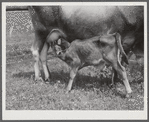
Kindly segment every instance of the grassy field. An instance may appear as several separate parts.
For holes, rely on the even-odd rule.
[[[51,51],[49,51],[48,66],[51,72],[51,82],[48,84],[44,84],[46,83],[40,81],[36,82],[34,80],[34,68],[33,70],[34,61],[31,54],[30,48],[32,43],[34,39],[34,33],[28,32],[24,33],[15,32],[10,36],[9,32],[7,35],[6,46],[6,64],[7,62],[6,69],[6,109],[9,110],[144,110],[144,89],[143,66],[132,63],[131,62],[129,68],[127,68],[127,72],[129,77],[130,84],[133,91],[133,97],[129,99],[124,97],[124,85],[119,79],[116,83],[116,88],[110,88],[109,85],[111,82],[111,77],[110,72],[104,76],[94,67],[87,67],[79,71],[79,72],[73,85],[73,90],[69,93],[65,95],[65,88],[67,85],[69,78],[69,67],[63,62],[59,59],[54,56]],[[117,90],[121,88],[121,91]]]

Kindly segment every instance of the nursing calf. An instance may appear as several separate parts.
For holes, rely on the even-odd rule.
[[[50,46],[50,43],[54,43],[53,38],[49,39],[47,43],[46,39],[48,34],[53,32],[51,30],[56,29],[61,30],[62,33],[67,36],[67,42],[71,42],[75,39],[82,39],[82,40],[96,36],[104,35],[108,33],[112,33],[119,32],[122,38],[122,41],[123,47],[126,53],[130,51],[131,48],[135,49],[133,45],[137,43],[137,49],[141,50],[143,49],[139,47],[141,46],[144,50],[144,44],[143,46],[139,45],[144,43],[144,7],[142,6],[100,6],[96,5],[98,6],[28,6],[29,12],[31,17],[35,32],[35,39],[32,46],[32,52],[35,62],[34,66],[35,74],[35,80],[43,80],[41,76],[41,74],[39,66],[40,62],[41,62],[42,67],[45,78],[44,80],[50,82],[50,72],[47,65],[47,52]],[[60,36],[59,33],[56,37]],[[140,36],[139,38],[136,36]],[[143,39],[138,39],[141,38]]]
[[[58,57],[69,65],[71,69],[70,74],[70,79],[67,87],[67,91],[69,91],[71,90],[74,79],[78,71],[79,70],[84,67],[87,66],[92,66],[90,65],[96,66],[101,69],[105,67],[107,65],[111,65],[113,68],[114,76],[113,74],[112,81],[116,80],[115,79],[117,74],[121,77],[125,86],[127,94],[126,95],[128,98],[129,96],[129,95],[132,91],[129,84],[125,68],[121,65],[121,57],[123,57],[124,62],[128,63],[128,61],[125,53],[122,47],[121,42],[121,37],[119,33],[115,33],[115,34],[104,36],[96,36],[92,38],[81,40],[78,39],[74,40],[70,45],[69,42],[64,40],[58,39],[57,43],[55,46],[55,50]],[[68,48],[64,50],[63,51],[61,47],[64,43],[65,42],[69,43],[67,45]],[[69,48],[68,46],[69,44]]]

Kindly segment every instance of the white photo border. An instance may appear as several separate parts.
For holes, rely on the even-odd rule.
[[[147,107],[148,109],[147,102],[147,87],[148,83],[147,76],[147,66],[148,68],[147,61],[147,33],[147,2],[2,2],[2,53],[2,102],[2,120],[53,120],[81,120],[146,120],[147,118]],[[144,110],[138,111],[118,111],[120,110],[115,111],[91,110],[86,110],[88,111],[82,110],[75,110],[71,111],[65,110],[6,110],[6,6],[28,6],[26,5],[46,6],[58,5],[71,6],[71,5],[76,6],[105,6],[113,6],[117,5],[118,6],[134,6],[138,5],[140,6],[144,6],[144,57]]]

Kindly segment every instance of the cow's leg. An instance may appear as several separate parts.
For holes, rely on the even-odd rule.
[[[71,90],[74,79],[78,71],[78,67],[76,68],[72,68],[70,72],[70,77],[68,85],[66,89],[67,90],[66,93],[67,93]]]
[[[112,80],[110,86],[111,87],[115,86],[115,84],[117,77],[117,73],[115,69],[113,67],[112,69]]]
[[[142,65],[143,64],[142,60],[143,56],[141,55],[137,55],[136,53],[136,60],[138,64],[138,65]]]
[[[35,63],[34,63],[35,77],[35,81],[42,80],[43,81],[42,77],[41,76],[39,65],[40,59],[40,52],[43,46],[43,42],[42,41],[39,37],[38,34],[37,35],[35,31],[35,39],[31,48],[32,53],[34,58]]]
[[[128,59],[130,59],[133,54],[133,52],[131,50],[127,55]]]
[[[47,53],[49,48],[49,44],[46,42],[45,42],[40,54],[41,61],[42,63],[43,69],[45,76],[45,82],[49,82],[50,80],[50,74],[47,64]]]

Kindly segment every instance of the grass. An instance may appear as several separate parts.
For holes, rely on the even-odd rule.
[[[65,87],[67,86],[69,78],[69,67],[63,62],[59,59],[52,56],[51,52],[49,56],[48,66],[51,72],[51,80],[49,84],[44,84],[46,83],[40,81],[36,82],[34,80],[34,71],[33,67],[34,63],[30,50],[31,45],[34,38],[34,34],[29,35],[27,40],[26,36],[19,34],[19,36],[17,35],[10,39],[7,35],[6,58],[7,58],[6,73],[6,109],[9,110],[144,110],[144,93],[143,82],[144,80],[142,76],[143,70],[141,66],[137,69],[136,65],[132,65],[127,70],[129,77],[130,84],[134,94],[132,98],[128,99],[124,97],[124,87],[123,83],[119,80],[117,82],[117,88],[122,89],[118,93],[118,90],[114,88],[110,88],[109,85],[111,81],[111,76],[106,74],[104,75],[107,77],[103,77],[100,72],[96,68],[92,67],[87,67],[79,71],[79,72],[73,85],[73,90],[69,93],[65,95]],[[137,77],[140,78],[135,78],[135,73],[138,73]],[[29,57],[26,55],[30,55]],[[15,42],[18,41],[18,43]]]
[[[76,76],[76,80],[73,85],[73,88],[71,92],[65,95],[65,87],[67,86],[69,78],[69,67],[63,62],[59,59],[54,56],[52,52],[49,51],[48,59],[48,66],[51,72],[51,80],[49,84],[44,84],[46,83],[40,81],[36,82],[34,80],[34,67],[33,69],[34,61],[30,50],[34,37],[34,33],[32,33],[30,19],[28,13],[24,12],[11,12],[13,13],[7,12],[7,21],[6,28],[7,26],[6,41],[6,102],[6,109],[9,110],[144,110],[144,86],[143,67],[141,64],[131,63],[127,69],[128,78],[133,92],[133,97],[129,99],[124,97],[125,91],[122,81],[117,80],[116,84],[116,88],[110,88],[109,85],[111,82],[111,75],[109,69],[107,74],[101,74],[96,68],[92,67],[87,67],[79,71],[78,75]],[[10,38],[9,29],[14,21],[14,30]],[[22,20],[19,18],[25,17],[23,16],[27,16]]]

